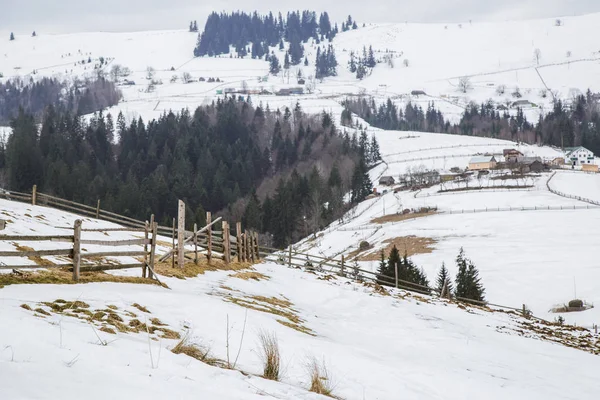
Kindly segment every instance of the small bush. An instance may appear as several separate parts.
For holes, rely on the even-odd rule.
[[[280,377],[280,367],[281,359],[278,341],[276,334],[262,331],[259,335],[260,352],[263,364],[263,377],[271,380],[278,381]]]
[[[582,308],[584,305],[583,301],[581,300],[576,299],[574,300],[569,301],[568,306],[570,308]]]
[[[555,321],[558,325],[564,325],[565,321],[563,317],[561,316],[560,316],[556,318]]]
[[[363,251],[367,250],[371,248],[371,245],[366,241],[361,241],[359,246],[359,250],[362,251]]]
[[[308,371],[311,385],[309,391],[326,396],[333,397],[333,385],[327,368],[324,362],[319,363],[319,361],[314,357],[308,364]]]
[[[214,365],[218,364],[218,360],[215,359],[210,356],[210,349],[191,342],[187,334],[171,351],[175,354],[184,354],[188,356],[210,365]]]

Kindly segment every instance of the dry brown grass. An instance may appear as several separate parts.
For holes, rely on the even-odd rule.
[[[386,215],[381,217],[375,218],[371,220],[371,223],[378,224],[383,224],[393,222],[399,222],[414,219],[435,215],[438,212],[428,212],[426,213],[420,213],[398,214]]]
[[[309,391],[330,397],[334,397],[333,394],[334,386],[333,384],[325,362],[319,362],[316,358],[312,358],[307,365],[307,370],[309,374],[309,377],[311,384]]]
[[[384,251],[384,256],[387,258],[393,247],[396,246],[402,256],[406,253],[408,257],[409,257],[419,254],[430,254],[434,249],[432,246],[438,242],[431,238],[412,236],[406,236],[404,237],[397,237],[392,239],[388,239],[383,242],[387,245]],[[362,255],[357,258],[360,261],[376,261],[380,260],[381,254],[381,250]]]
[[[147,308],[137,303],[133,303],[132,306],[145,313],[151,313]]]
[[[251,269],[251,263],[242,263],[232,262],[228,264],[221,260],[212,259],[210,264],[205,260],[196,264],[192,262],[186,262],[184,268],[172,267],[170,261],[157,264],[154,269],[157,274],[169,277],[173,277],[181,279],[196,277],[203,274],[208,271],[241,271]]]
[[[0,274],[0,288],[4,286],[16,284],[72,284],[83,283],[104,282],[123,283],[140,284],[161,285],[155,280],[135,277],[117,276],[101,272],[81,272],[79,282],[73,281],[71,272],[66,269],[53,268],[49,270],[30,272],[23,275],[14,273],[8,274]]]
[[[227,364],[223,361],[218,359],[211,356],[210,348],[201,345],[196,343],[190,342],[189,335],[185,335],[171,351],[175,354],[184,354],[197,360],[212,366],[218,366],[224,368]]]
[[[47,266],[54,266],[57,265],[53,262],[49,260],[45,259],[40,256],[29,256],[28,259],[33,262],[37,265],[42,267]],[[34,249],[30,247],[26,246],[23,246],[16,243],[13,243],[17,251],[34,251]]]
[[[20,307],[26,310],[31,311],[32,311],[32,309],[29,305],[25,304],[21,304]]]
[[[53,313],[79,319],[98,326],[101,331],[115,335],[117,331],[123,333],[148,333],[155,336],[150,339],[156,340],[156,336],[166,339],[180,339],[181,335],[177,332],[168,328],[168,325],[164,324],[157,318],[151,318],[151,327],[137,319],[132,319],[128,322],[112,308],[102,309],[91,309],[87,303],[80,301],[72,301],[70,302],[60,299],[53,302],[44,302],[40,304],[48,308],[48,310],[41,307],[32,310],[41,315],[49,316]],[[124,310],[123,314],[129,316],[134,314]]]
[[[270,277],[256,271],[241,271],[234,274],[228,275],[231,277],[246,280],[256,280],[254,281],[268,280],[271,278]]]
[[[279,381],[281,369],[281,356],[277,337],[275,333],[270,333],[262,330],[258,335],[260,348],[260,354],[263,365],[263,378],[276,381]]]
[[[224,297],[226,301],[233,303],[242,307],[257,311],[272,314],[286,319],[276,319],[280,324],[298,331],[312,336],[316,336],[312,331],[312,330],[304,325],[305,321],[298,316],[296,311],[293,307],[293,303],[284,298],[257,296],[239,297],[235,297],[231,295],[225,295]]]

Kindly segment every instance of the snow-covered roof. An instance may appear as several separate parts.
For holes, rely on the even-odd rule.
[[[469,162],[470,164],[479,163],[484,163],[489,162],[496,161],[494,156],[474,156]]]
[[[568,148],[566,149],[567,155],[567,157],[574,153],[579,151],[582,150],[587,151],[591,153],[591,151],[586,148],[582,146],[578,146],[580,147]]]

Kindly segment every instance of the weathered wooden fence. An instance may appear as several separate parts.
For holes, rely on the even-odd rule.
[[[303,268],[309,271],[329,272],[334,273],[339,276],[348,278],[363,282],[372,282],[377,284],[396,288],[425,295],[444,297],[448,294],[442,295],[441,291],[436,288],[430,287],[399,279],[398,274],[398,268],[395,269],[395,276],[389,276],[380,274],[360,268],[358,264],[354,262],[348,262],[342,254],[340,258],[334,257],[329,258],[295,251],[291,245],[285,250],[271,248],[260,246],[260,253],[265,260],[278,263],[293,268]],[[451,297],[454,301],[488,307],[492,307],[521,313],[525,316],[532,316],[524,304],[520,308],[496,304],[485,301],[480,301],[458,297]],[[540,317],[534,317],[541,320]]]
[[[160,263],[171,259],[171,267],[182,266],[187,261],[192,261],[197,264],[200,260],[201,256],[205,257],[208,263],[217,258],[222,260],[226,263],[233,261],[254,263],[260,260],[257,232],[242,229],[242,225],[239,221],[235,226],[235,231],[232,231],[228,222],[219,217],[213,221],[211,212],[206,212],[207,225],[199,230],[195,224],[193,231],[185,234],[182,240],[175,240],[175,235],[172,236],[172,248],[165,253],[159,258]],[[217,227],[220,222],[220,231]]]
[[[42,265],[35,264],[13,265],[0,265],[0,269],[37,269],[70,268],[73,273],[73,280],[78,281],[81,272],[114,270],[121,269],[142,268],[142,277],[153,278],[157,237],[157,224],[153,222],[145,224],[144,228],[120,228],[82,229],[82,220],[76,220],[73,229],[73,235],[0,235],[0,241],[21,242],[40,242],[44,241],[73,243],[71,248],[63,249],[0,251],[0,257],[18,257],[22,258],[52,256],[61,256],[70,258],[70,262],[58,264],[46,263]],[[98,240],[82,237],[83,232],[107,232],[109,231],[144,232],[144,238],[138,239],[112,240]],[[126,264],[90,263],[84,261],[92,258],[119,257],[144,257],[141,262]],[[87,252],[82,249],[82,245],[95,245],[104,247],[143,246],[143,249],[122,251],[115,250],[107,251],[95,251]]]

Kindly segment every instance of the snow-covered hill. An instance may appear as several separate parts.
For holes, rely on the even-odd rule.
[[[594,40],[594,30],[600,21],[600,14],[561,18],[562,26],[555,26],[555,19],[490,23],[474,21],[466,24],[369,24],[356,30],[339,34],[333,41],[339,63],[338,76],[316,83],[315,93],[295,97],[252,96],[255,102],[269,103],[271,108],[289,106],[298,101],[309,111],[331,110],[340,113],[340,101],[348,94],[367,94],[381,100],[392,96],[398,103],[414,102],[425,106],[433,100],[450,120],[457,120],[469,101],[481,102],[490,99],[501,105],[517,100],[510,95],[518,88],[523,98],[537,105],[524,109],[530,120],[537,120],[538,115],[550,106],[553,94],[567,101],[575,94],[589,89],[600,90],[600,50]],[[171,109],[191,108],[211,101],[218,96],[216,90],[230,87],[240,89],[244,80],[250,89],[262,88],[272,92],[283,86],[295,85],[295,75],[300,69],[305,77],[314,75],[314,61],[317,45],[310,40],[305,46],[310,65],[293,67],[289,78],[268,76],[268,63],[263,60],[228,58],[192,58],[192,52],[198,35],[184,31],[156,31],[131,33],[79,33],[47,36],[41,31],[37,37],[18,36],[15,41],[0,40],[0,71],[6,79],[19,76],[28,78],[35,69],[35,77],[60,75],[70,77],[92,74],[101,57],[108,61],[107,72],[114,63],[126,66],[134,72],[128,79],[135,81],[136,85],[123,87],[124,102],[110,112],[124,111],[125,116],[151,118]],[[359,82],[347,68],[351,50],[361,54],[364,46],[372,46],[378,59],[383,61],[387,53],[393,60],[393,68],[385,62],[379,63],[370,76]],[[156,69],[156,79],[164,82],[151,93],[144,93],[147,86],[147,66]],[[458,91],[458,79],[469,75],[472,88],[465,94]],[[188,71],[194,79],[194,83],[170,82],[174,75],[179,78]],[[198,82],[201,78],[221,78],[218,83]],[[412,90],[425,90],[427,96],[410,96]],[[535,49],[540,49],[539,63],[533,59]],[[274,52],[283,60],[283,52],[273,47]],[[505,87],[504,95],[497,92],[500,86]],[[263,77],[268,77],[268,81],[258,81]]]
[[[588,340],[592,352],[599,338],[584,332],[542,326],[511,314],[490,312],[396,292],[389,296],[374,292],[373,288],[329,275],[315,275],[273,264],[255,265],[260,281],[241,279],[232,271],[207,272],[199,277],[184,280],[160,277],[171,289],[155,286],[103,283],[80,285],[14,285],[0,289],[0,319],[8,322],[0,331],[0,386],[6,399],[86,398],[95,399],[130,397],[156,399],[172,396],[179,398],[257,399],[267,396],[282,399],[324,399],[306,390],[310,385],[306,366],[313,357],[327,365],[334,395],[350,400],[411,398],[416,399],[463,399],[469,397],[529,399],[590,399],[596,388],[595,372],[600,364],[598,356],[542,339],[549,329],[555,332],[556,340],[582,347]],[[245,373],[206,365],[189,357],[171,352],[180,339],[164,338],[160,331],[135,330],[141,324],[172,331],[210,350],[211,357],[225,361],[229,352],[230,362]],[[281,351],[283,371],[281,384],[257,377],[262,373],[258,336],[261,331],[276,333]],[[130,332],[109,333],[112,324],[101,315],[118,315]],[[28,382],[31,376],[37,377],[34,385]]]

